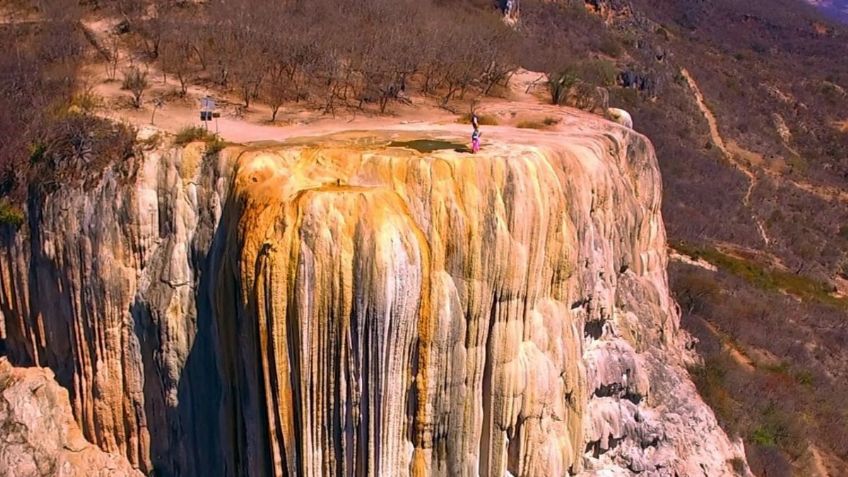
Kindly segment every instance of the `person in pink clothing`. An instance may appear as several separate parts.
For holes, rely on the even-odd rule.
[[[472,153],[477,153],[480,149],[480,138],[481,134],[478,127],[475,124],[475,127],[471,137],[472,141],[472,145],[471,150]]]

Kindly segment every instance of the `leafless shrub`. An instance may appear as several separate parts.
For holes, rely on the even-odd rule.
[[[123,76],[122,89],[130,91],[132,95],[132,105],[136,108],[140,108],[142,104],[142,96],[149,86],[149,82],[147,76],[147,72],[143,71],[139,68],[134,66],[124,71]]]
[[[117,35],[110,35],[106,42],[104,53],[106,54],[106,68],[107,78],[110,80],[116,80],[118,66],[120,59],[120,40]]]

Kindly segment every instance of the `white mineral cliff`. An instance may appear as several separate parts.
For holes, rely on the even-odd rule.
[[[730,459],[745,457],[740,447],[729,441],[697,394],[685,370],[684,335],[667,285],[665,232],[660,214],[661,182],[652,147],[642,135],[610,123],[564,124],[557,132],[515,131],[473,155],[450,148],[418,152],[455,136],[450,127],[414,132],[350,132],[271,145],[227,148],[217,156],[203,157],[202,145],[146,155],[133,163],[118,165],[95,186],[68,186],[30,203],[28,227],[3,231],[4,253],[0,259],[0,308],[5,318],[7,351],[12,362],[50,367],[71,394],[74,414],[88,438],[108,451],[122,452],[140,469],[168,475],[479,475],[483,476],[620,475],[733,475]]]

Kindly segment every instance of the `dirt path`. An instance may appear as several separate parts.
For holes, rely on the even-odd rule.
[[[722,152],[730,164],[742,173],[748,178],[749,184],[742,202],[751,212],[752,218],[759,231],[761,238],[767,248],[771,244],[762,221],[753,210],[751,206],[751,197],[754,189],[758,183],[758,178],[752,169],[731,150],[721,136],[715,116],[706,104],[704,97],[699,87],[694,79],[688,71],[684,67],[680,72],[686,80],[694,96],[698,106],[709,125],[710,135],[712,140]],[[742,149],[734,143],[732,149]]]
[[[708,271],[715,272],[719,269],[716,266],[700,258],[695,258],[677,250],[672,247],[669,247],[669,259],[671,260],[680,262],[692,266],[698,267]]]
[[[693,93],[699,108],[707,121],[709,125],[711,139],[718,146],[730,163],[749,179],[749,185],[744,200],[745,205],[749,206],[752,193],[757,184],[758,179],[751,165],[759,164],[763,166],[760,170],[778,183],[785,184],[826,201],[839,201],[848,204],[848,192],[835,187],[819,185],[801,180],[787,178],[768,168],[761,155],[745,149],[733,141],[725,142],[720,134],[715,116],[706,104],[703,94],[691,74],[684,68],[681,72]],[[768,242],[761,222],[755,217],[757,224],[767,246]],[[848,119],[845,123],[846,132],[848,130]],[[794,153],[797,154],[787,143],[787,147]]]
[[[848,203],[848,192],[839,188],[812,184],[805,181],[781,179],[782,181],[802,191],[826,201],[831,201],[835,200],[844,203]]]
[[[727,335],[720,330],[712,323],[704,318],[700,318],[700,319],[709,332],[713,334],[719,341],[732,360],[748,372],[756,372],[756,367],[754,361],[735,344],[729,339]]]

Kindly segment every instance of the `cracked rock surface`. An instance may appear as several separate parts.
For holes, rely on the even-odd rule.
[[[62,477],[85,476],[110,477],[142,477],[142,473],[134,469],[123,456],[104,452],[96,446],[85,440],[71,413],[67,391],[56,383],[50,370],[38,368],[15,368],[4,358],[0,358],[0,477]]]

